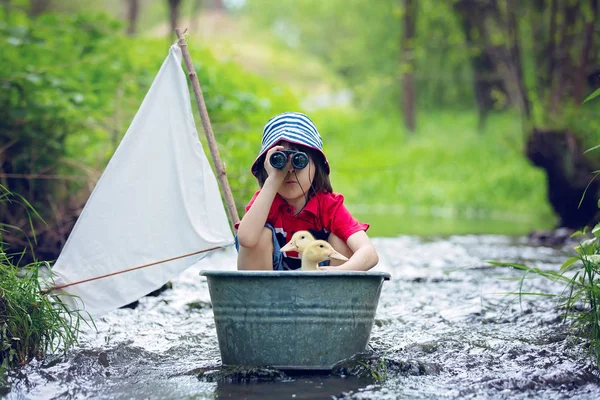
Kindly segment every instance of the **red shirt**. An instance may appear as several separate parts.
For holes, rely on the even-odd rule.
[[[327,240],[330,232],[334,234],[345,242],[353,234],[359,231],[365,231],[369,228],[368,224],[358,222],[351,214],[343,204],[343,194],[319,192],[309,199],[305,206],[297,215],[293,215],[294,209],[277,193],[271,206],[266,222],[273,226],[280,247],[284,246],[295,232],[302,230],[310,231],[316,239]],[[300,268],[300,260],[296,252],[284,253],[284,262],[292,269]],[[247,213],[260,191],[257,191],[245,208]]]

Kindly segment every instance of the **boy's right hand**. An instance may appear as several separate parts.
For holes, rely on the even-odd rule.
[[[285,178],[288,173],[290,167],[291,166],[289,157],[286,164],[282,169],[278,169],[272,166],[269,161],[272,154],[277,151],[286,149],[284,146],[275,146],[266,152],[266,157],[264,163],[264,167],[266,171],[268,176],[267,180],[272,180],[278,189],[283,182]]]

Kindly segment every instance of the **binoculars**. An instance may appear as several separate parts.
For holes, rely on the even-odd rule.
[[[294,169],[302,169],[306,167],[309,163],[309,159],[307,154],[303,152],[294,150],[281,150],[273,153],[270,157],[269,161],[272,166],[277,169],[283,169],[287,163],[288,157],[291,157],[291,163]]]

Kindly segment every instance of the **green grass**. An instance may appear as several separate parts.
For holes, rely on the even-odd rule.
[[[599,242],[600,232],[600,223],[592,230],[593,238],[586,238],[586,231],[573,233],[573,236],[579,236],[584,237],[575,249],[576,255],[567,259],[557,271],[553,270],[534,268],[519,264],[500,262],[491,262],[491,264],[502,267],[510,267],[524,272],[517,291],[512,293],[519,296],[532,295],[557,297],[559,309],[563,311],[564,318],[570,320],[574,335],[583,338],[589,345],[590,354],[597,367],[600,367],[600,250]],[[564,284],[564,290],[558,294],[554,293],[530,292],[525,289],[525,279],[531,276],[540,276],[549,280]]]
[[[81,319],[79,312],[69,310],[57,296],[43,294],[39,272],[40,268],[46,268],[51,271],[47,262],[35,262],[22,267],[16,267],[21,254],[11,255],[2,240],[2,234],[12,227],[0,223],[0,293],[0,375],[3,375],[2,371],[20,365],[26,364],[34,358],[41,358],[49,352],[66,351],[76,343]],[[4,187],[0,184],[0,207],[7,202],[18,202],[28,209],[31,213],[36,214],[24,199],[7,191]],[[0,390],[3,385],[0,378]]]
[[[456,233],[523,233],[533,228],[550,228],[554,223],[554,216],[546,198],[546,180],[544,172],[529,163],[523,153],[523,133],[518,116],[509,114],[497,115],[489,119],[486,131],[478,134],[476,115],[471,112],[431,112],[418,115],[418,131],[413,135],[407,134],[400,118],[392,113],[388,115],[368,115],[355,112],[325,110],[317,113],[313,117],[323,137],[325,150],[332,168],[331,176],[334,190],[343,193],[352,211],[369,216],[380,215],[381,222],[396,225],[401,225],[403,220],[418,221],[433,221],[430,227],[395,226],[395,233],[418,233],[435,234],[450,233],[434,221],[497,221],[488,230],[483,225],[465,230],[458,228]]]
[[[76,343],[80,320],[79,315],[70,312],[60,301],[56,296],[43,295],[38,278],[39,267],[44,263],[34,263],[21,268],[14,267],[9,257],[3,252],[0,256],[0,273],[2,280],[0,287],[0,363],[6,367],[12,367],[25,364],[34,358],[41,358],[49,351],[55,352],[60,349],[65,351]]]

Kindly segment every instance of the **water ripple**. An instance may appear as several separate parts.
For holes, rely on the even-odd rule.
[[[238,382],[231,378],[211,382],[198,378],[200,370],[214,374],[221,369],[216,333],[206,280],[198,275],[200,269],[231,270],[235,265],[235,252],[230,250],[214,254],[173,280],[173,288],[156,297],[144,297],[136,309],[119,309],[97,320],[98,332],[88,329],[81,338],[81,346],[66,356],[50,357],[42,362],[36,360],[10,376],[12,390],[5,399],[115,399],[146,398],[179,399],[185,398],[204,399],[220,398],[277,399],[292,398],[395,399],[400,398],[431,399],[485,398],[504,399],[542,398],[547,399],[600,398],[600,375],[591,363],[584,344],[574,340],[551,298],[517,297],[505,294],[516,290],[521,273],[512,269],[491,267],[489,260],[517,262],[543,268],[555,268],[566,258],[566,250],[528,245],[524,238],[467,235],[438,238],[403,237],[374,239],[381,261],[377,269],[392,274],[392,280],[384,284],[369,347],[368,375],[344,373],[284,377],[274,372],[275,380]],[[542,279],[527,280],[527,290],[559,293],[562,287]]]

